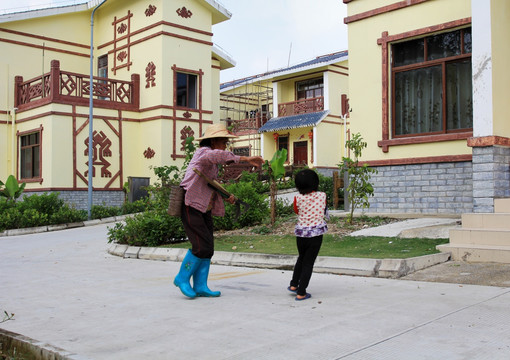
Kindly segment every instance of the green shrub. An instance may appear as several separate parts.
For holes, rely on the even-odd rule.
[[[131,214],[135,213],[142,212],[148,209],[149,205],[149,200],[147,199],[140,199],[130,203],[131,202],[126,202],[122,205],[121,210],[121,214]]]
[[[186,237],[182,225],[180,218],[170,216],[165,213],[159,213],[155,211],[148,211],[136,215],[130,218],[126,218],[125,223],[116,223],[113,228],[108,227],[108,241],[133,246],[143,246],[154,247],[171,243],[183,241]]]
[[[40,212],[35,209],[25,209],[21,215],[20,221],[19,228],[35,227],[49,224],[48,223],[48,215]]]
[[[11,208],[5,208],[2,212],[1,216],[0,217],[0,231],[3,231],[9,229],[15,229],[20,227],[22,214],[18,209],[14,207],[9,207]]]
[[[49,224],[55,225],[59,224],[63,224],[76,222],[83,221],[87,220],[88,215],[86,210],[79,210],[72,208],[67,207],[69,206],[64,206],[50,216],[49,217]]]
[[[91,218],[94,219],[102,219],[110,217],[121,215],[121,209],[117,207],[110,207],[97,205],[93,205],[91,208]]]
[[[22,202],[17,202],[16,207],[22,212],[29,209],[34,210],[42,214],[50,216],[56,212],[64,206],[64,201],[58,197],[58,193],[45,193],[40,195],[34,194],[29,196],[25,195]]]
[[[263,219],[269,215],[269,205],[267,201],[265,201],[266,195],[257,193],[257,192],[251,183],[243,182],[238,182],[240,183],[229,184],[224,187],[241,200],[249,204],[248,210],[237,218],[236,217],[236,206],[225,202],[225,217],[213,217],[214,225],[215,229],[229,230],[248,226],[252,226],[261,223]],[[245,209],[241,204],[241,212]]]

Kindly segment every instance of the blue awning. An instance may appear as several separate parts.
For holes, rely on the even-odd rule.
[[[318,112],[301,114],[282,117],[277,117],[271,119],[258,130],[259,133],[267,132],[306,127],[315,126],[319,123],[329,114],[329,110]]]

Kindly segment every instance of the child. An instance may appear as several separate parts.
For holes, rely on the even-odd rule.
[[[295,227],[295,232],[299,256],[296,262],[288,290],[296,294],[295,300],[299,301],[309,299],[312,295],[306,292],[312,273],[315,260],[319,252],[322,242],[323,234],[327,232],[327,225],[324,219],[327,202],[325,192],[318,192],[319,178],[316,172],[308,168],[297,173],[295,177],[295,184],[300,194],[294,197],[294,210],[298,216],[298,221]]]

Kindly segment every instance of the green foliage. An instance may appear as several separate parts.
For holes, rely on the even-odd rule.
[[[158,246],[175,242],[183,241],[186,237],[180,218],[169,216],[167,212],[169,201],[170,190],[172,184],[178,184],[182,178],[192,158],[196,148],[193,142],[193,137],[188,137],[185,144],[186,156],[184,163],[180,170],[177,166],[170,166],[154,167],[153,171],[158,178],[158,182],[152,186],[148,186],[149,197],[140,201],[138,204],[133,203],[133,205],[123,204],[126,208],[131,206],[135,209],[144,209],[145,211],[125,220],[125,224],[121,223],[116,223],[113,228],[108,227],[108,239],[110,243],[115,242],[121,244],[127,244],[133,246]]]
[[[101,219],[121,215],[121,208],[115,207],[101,206],[97,205],[93,205],[91,209],[91,217],[94,219]]]
[[[28,196],[25,195],[22,202],[19,202],[17,205],[20,211],[22,212],[28,209],[32,209],[38,212],[46,214],[50,216],[56,212],[64,206],[64,201],[58,197],[59,193],[45,193],[39,195],[35,194]]]
[[[349,222],[352,224],[354,210],[358,207],[364,209],[369,208],[370,204],[368,198],[374,195],[374,190],[372,185],[370,182],[371,174],[377,173],[377,170],[370,168],[367,164],[359,165],[359,159],[362,155],[362,150],[367,147],[367,143],[363,141],[360,132],[353,135],[352,139],[346,142],[346,147],[350,149],[354,154],[354,159],[346,157],[342,158],[343,163],[339,164],[341,176],[347,171],[349,178],[349,184],[347,188],[348,194],[348,198],[350,205],[350,209]]]
[[[225,217],[214,217],[214,225],[215,229],[229,230],[248,226],[252,226],[256,224],[261,223],[263,219],[267,217],[269,213],[268,205],[265,200],[266,196],[264,194],[260,194],[247,182],[237,182],[239,183],[228,184],[224,187],[231,193],[236,194],[237,197],[250,205],[248,210],[240,215],[238,219],[236,219],[236,205],[225,203]],[[244,210],[242,205],[240,211]]]
[[[187,137],[184,145],[185,151],[185,159],[183,165],[180,169],[175,165],[169,166],[153,167],[154,172],[161,182],[160,186],[163,185],[178,184],[183,177],[194,154],[196,147],[194,143],[194,137]]]
[[[110,243],[115,242],[121,244],[127,244],[131,246],[142,246],[155,247],[166,244],[183,241],[186,236],[184,232],[180,218],[172,217],[167,214],[152,210],[137,214],[134,217],[126,218],[125,223],[116,223],[113,228],[108,227],[108,238]]]
[[[63,224],[83,221],[87,220],[87,212],[70,207],[60,198],[58,193],[45,193],[43,194],[34,194],[30,196],[25,195],[22,201],[11,201],[4,198],[0,198],[0,231],[11,229]],[[95,205],[92,209],[92,219],[103,218],[142,211],[147,208],[146,200],[140,200],[133,203],[126,203],[120,208]]]
[[[15,201],[20,196],[24,190],[26,183],[22,183],[20,187],[14,175],[10,175],[7,179],[5,185],[1,180],[0,182],[0,196],[7,198],[7,200],[11,201]],[[3,190],[1,187],[4,186]]]

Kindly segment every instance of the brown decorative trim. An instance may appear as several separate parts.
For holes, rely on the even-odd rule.
[[[187,112],[183,113],[184,118],[189,119],[192,117],[192,113],[189,112],[189,111],[185,111]]]
[[[385,13],[401,9],[406,7],[416,5],[427,1],[429,0],[405,0],[399,2],[388,5],[374,9],[354,15],[350,16],[344,18],[344,23],[347,24],[375,16]]]
[[[11,39],[0,38],[0,42],[10,43],[13,44],[22,46],[26,46],[31,48],[42,49],[49,51],[66,54],[78,56],[83,57],[90,57],[90,54],[78,53],[78,52],[63,50],[57,48],[44,46],[19,41],[9,40]]]
[[[274,80],[273,83],[290,80],[293,79],[297,78],[301,78],[307,76],[318,74],[322,74],[325,72],[323,71],[318,71],[316,72],[303,74],[290,77],[282,78],[283,79]]]
[[[157,7],[153,5],[149,5],[147,9],[146,8],[145,13],[146,17],[149,17],[153,15],[156,11]]]
[[[156,86],[155,79],[156,71],[156,67],[155,65],[152,61],[150,62],[149,62],[145,70],[146,84],[145,88],[154,87]]]
[[[510,138],[506,137],[494,136],[486,136],[482,137],[472,137],[467,139],[467,145],[470,147],[482,147],[497,146],[501,146],[510,147]]]
[[[113,45],[115,48],[107,53],[113,53],[114,63],[112,69],[114,76],[118,70],[122,68],[127,67],[127,71],[129,71],[132,64],[130,54],[131,56],[131,17],[134,15],[128,9],[128,14],[125,16],[118,19],[115,15],[114,20],[112,23],[114,36]],[[127,44],[121,47],[117,47],[118,42],[122,41],[122,40],[126,39]],[[126,63],[121,65],[117,65],[117,60],[123,63],[125,59],[128,59]],[[117,33],[122,34],[127,31],[126,35],[117,38]]]
[[[74,42],[67,41],[49,37],[32,34],[4,28],[0,28],[0,32],[3,32],[21,36],[43,40],[57,43],[67,45],[88,49],[91,47],[90,46],[86,44],[82,44]]]
[[[472,161],[472,154],[466,154],[464,155],[456,155],[434,156],[430,157],[408,158],[395,159],[383,160],[374,160],[370,161],[360,162],[360,166],[366,164],[370,166],[380,166],[403,165],[434,163],[459,162]]]
[[[153,28],[161,26],[166,26],[173,27],[188,31],[197,33],[208,36],[213,36],[213,33],[208,32],[173,23],[165,21],[159,21],[159,22],[132,32],[131,35],[132,37],[139,34],[147,31]],[[114,41],[110,41],[98,46],[98,50],[111,45],[114,44]],[[122,41],[126,37],[119,37],[116,41]],[[147,38],[155,37],[151,35]]]
[[[335,67],[337,67],[345,70],[349,70],[349,69],[348,67],[334,64],[330,64],[330,66]]]
[[[211,68],[221,70],[221,67],[216,65],[211,65]]]
[[[186,9],[187,8],[183,6],[182,8],[176,10],[176,12],[180,17],[187,18],[191,18],[193,14],[190,10]]]
[[[330,69],[326,71],[330,72],[346,76],[349,76],[349,74],[333,70]]]
[[[155,153],[155,152],[152,148],[148,147],[143,153],[144,157],[148,159],[150,159],[154,157]]]
[[[390,120],[389,109],[389,57],[389,43],[395,41],[422,35],[469,24],[471,23],[471,17],[440,24],[389,36],[391,35],[386,31],[382,32],[381,38],[377,39],[377,44],[381,45],[381,49],[382,59],[381,63],[382,69],[382,125],[382,140],[378,142],[383,152],[388,152],[389,146],[405,144],[401,139],[389,140],[389,124]],[[435,140],[440,138],[434,136]],[[449,134],[439,136],[448,136]]]
[[[428,135],[412,137],[406,137],[388,140],[382,140],[378,141],[378,146],[383,148],[383,152],[388,152],[388,146],[394,146],[416,144],[432,143],[448,141],[465,140],[469,139],[472,135],[472,131],[468,132],[456,133],[433,135]]]

